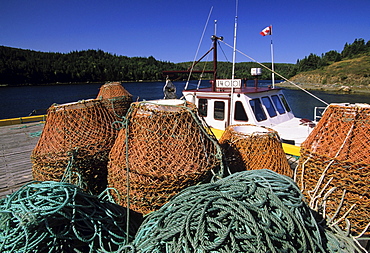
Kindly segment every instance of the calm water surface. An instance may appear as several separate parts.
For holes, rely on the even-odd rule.
[[[55,103],[62,104],[87,99],[96,98],[102,83],[96,84],[55,85],[49,86],[35,86],[13,87],[0,87],[0,119],[28,116],[34,110],[45,110]],[[302,91],[298,90],[285,89],[284,92],[296,116],[306,118],[313,119],[314,106],[324,106],[324,104]],[[121,84],[134,96],[134,101],[150,100],[163,98],[163,91],[164,82],[130,82]],[[370,94],[336,94],[319,91],[310,91],[310,92],[328,103],[342,103],[346,102],[353,103],[366,103],[370,104]],[[185,82],[174,82],[177,88],[177,95],[181,98],[181,91],[185,86]],[[189,83],[189,88],[194,88],[198,85],[196,81]],[[261,81],[261,86],[269,84],[267,81]],[[203,81],[202,86],[207,85],[209,81]]]

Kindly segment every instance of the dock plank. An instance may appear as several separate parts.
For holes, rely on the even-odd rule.
[[[5,126],[0,127],[0,199],[3,198],[17,190],[25,184],[32,181],[32,171],[31,154],[38,141],[39,137],[36,135],[42,131],[44,125],[43,123],[35,122],[36,123],[31,123],[15,125]]]

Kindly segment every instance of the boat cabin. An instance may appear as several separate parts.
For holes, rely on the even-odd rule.
[[[213,46],[206,54],[213,50],[214,54],[214,59],[213,61],[214,69],[210,71],[202,71],[202,73],[213,73],[214,78],[211,81],[211,87],[186,90],[183,91],[183,95],[186,100],[195,104],[198,109],[199,116],[203,118],[211,128],[223,130],[230,125],[243,124],[250,124],[272,128],[277,131],[283,142],[295,145],[300,145],[307,137],[312,130],[314,124],[307,120],[296,118],[281,89],[273,87],[258,87],[258,79],[256,76],[254,87],[247,87],[245,80],[239,79],[217,79],[217,40],[222,40],[222,37],[212,36]],[[201,71],[194,71],[193,66],[200,61],[193,64],[187,71],[164,71],[163,74],[169,76],[175,73],[197,73]],[[259,68],[251,69],[252,75],[258,76],[261,72]]]
[[[229,125],[244,124],[250,124],[268,127],[277,130],[283,141],[290,144],[300,145],[311,131],[313,126],[311,122],[295,117],[293,112],[280,88],[258,87],[244,87],[237,88],[216,88],[214,91],[211,87],[191,90],[184,90],[183,94],[186,100],[195,104],[198,109],[199,116],[203,118],[211,128],[223,130]]]
[[[232,93],[230,89],[219,89],[213,92],[211,88],[206,88],[195,90],[187,90],[182,92],[186,100],[197,105],[199,112],[199,116],[203,117],[208,124],[214,128],[224,130],[227,126],[237,124],[248,124],[261,125],[269,127],[276,125],[294,118],[294,115],[283,94],[280,89],[266,88],[243,87],[235,89]]]

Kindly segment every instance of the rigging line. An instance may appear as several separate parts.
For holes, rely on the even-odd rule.
[[[201,75],[200,74],[200,79],[198,80],[198,84],[196,89],[198,90],[200,87],[203,75],[206,68],[209,56],[209,54],[207,54],[207,58],[205,62],[204,63],[204,64]]]
[[[213,9],[213,6],[212,6],[209,12],[209,14],[207,18],[207,20],[202,33],[200,41],[198,45],[198,46],[194,59],[193,64],[190,70],[186,84],[184,90],[186,90],[188,86],[190,79],[194,66],[194,64],[196,60],[200,47],[201,43],[202,43],[205,32],[208,25],[209,20]]]
[[[237,49],[236,50],[237,52],[245,56],[263,67],[272,72],[280,77],[284,80],[295,86],[305,92],[318,100],[328,106],[329,104],[323,100],[313,94],[302,88],[298,85],[289,80],[280,74],[261,63],[249,56]],[[223,41],[220,41],[223,43],[228,46],[228,47],[233,48],[232,46],[227,43]]]
[[[227,62],[230,62],[227,57],[222,47],[221,46],[220,42],[218,41],[219,48],[220,48]]]

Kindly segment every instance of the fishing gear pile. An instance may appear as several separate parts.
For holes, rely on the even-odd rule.
[[[32,153],[31,158],[33,164],[32,169],[33,179],[36,181],[61,181],[68,165],[72,162],[73,166],[71,172],[73,176],[69,177],[85,183],[86,189],[95,194],[102,192],[107,186],[107,170],[108,156],[118,133],[112,126],[115,119],[114,115],[103,106],[100,100],[91,99],[62,105],[53,105],[48,109],[47,120],[40,138]]]
[[[62,182],[47,181],[43,182],[33,182],[23,186],[17,191],[5,198],[0,200],[0,252],[115,252],[134,238],[136,232],[142,221],[142,216],[130,212],[130,221],[128,227],[126,221],[127,209],[107,200],[102,197],[97,197],[86,193],[74,185]]]
[[[124,116],[125,116],[132,102],[132,95],[118,82],[110,82],[102,85],[96,98],[101,100],[103,105],[116,116],[116,120],[120,120]]]
[[[157,210],[173,196],[184,188],[202,182],[208,182],[215,176],[223,176],[222,151],[215,138],[208,133],[206,127],[196,114],[196,106],[183,100],[158,100],[150,102],[145,101],[132,103],[124,123],[125,127],[121,129],[109,156],[108,173],[108,182],[110,187],[115,188],[122,197],[114,195],[117,203],[144,214]]]
[[[297,170],[296,181],[310,203],[311,208],[318,211],[329,223],[338,224],[343,230],[347,230],[356,235],[363,233],[370,235],[369,225],[370,223],[370,181],[370,106],[366,104],[357,104],[353,105],[330,105],[324,113],[322,118],[318,123],[316,127],[302,145],[301,150],[300,165]]]
[[[226,158],[230,166],[230,169],[233,168],[233,172],[238,171],[262,169],[270,169],[284,175],[291,177],[293,176],[293,172],[289,164],[283,149],[278,133],[272,129],[266,127],[247,124],[241,124],[237,125],[232,125],[226,128],[225,131],[219,141],[225,153]]]
[[[139,229],[132,244],[139,253],[149,252],[261,252],[316,252],[339,252],[349,246],[344,242],[340,242],[332,232],[329,245],[323,228],[318,225],[310,209],[303,200],[303,196],[292,179],[270,170],[264,169],[238,172],[212,183],[202,184],[187,188],[175,196],[160,209],[147,215]]]

